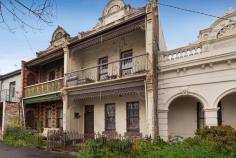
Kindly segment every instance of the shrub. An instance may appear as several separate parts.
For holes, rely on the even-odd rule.
[[[207,145],[209,147],[213,150],[220,151],[227,154],[233,152],[236,148],[236,130],[230,126],[220,126],[218,127],[208,127],[198,130],[197,129],[196,135],[193,139],[197,140],[203,144]]]
[[[36,131],[29,129],[18,127],[14,128],[8,128],[5,133],[3,139],[3,143],[16,146],[27,146],[38,147],[42,147],[44,145],[42,137],[40,137]]]

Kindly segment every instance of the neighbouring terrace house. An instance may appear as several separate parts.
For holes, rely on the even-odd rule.
[[[159,49],[165,50],[165,43],[159,21],[157,4],[155,1],[142,8],[133,8],[129,5],[126,5],[123,0],[110,0],[104,9],[102,16],[99,20],[99,22],[92,30],[85,32],[81,32],[75,37],[68,39],[64,54],[65,69],[65,86],[63,92],[63,120],[64,130],[75,131],[89,136],[95,133],[101,133],[110,135],[137,136],[154,135],[157,130],[156,106],[157,104],[157,82],[156,69],[157,53]]]
[[[18,121],[20,120],[22,116],[21,113],[22,115],[21,97],[20,87],[21,81],[21,70],[16,70],[16,71],[5,74],[0,76],[0,135],[4,133],[4,132],[8,127],[12,127],[16,121]]]
[[[53,34],[51,42],[49,48],[41,52],[37,53],[37,57],[29,62],[22,61],[22,81],[23,101],[25,112],[26,127],[28,127],[39,130],[46,133],[49,129],[58,130],[63,128],[63,107],[62,94],[61,89],[63,88],[64,68],[64,56],[63,45],[64,41],[71,37],[60,27],[58,27]]]
[[[198,38],[196,42],[186,46],[172,50],[160,52],[159,63],[158,98],[160,98],[158,103],[159,129],[159,133],[162,138],[166,140],[170,137],[176,136],[193,137],[196,130],[205,126],[230,125],[236,129],[236,9],[230,8],[225,14],[214,22],[210,27],[200,31]]]

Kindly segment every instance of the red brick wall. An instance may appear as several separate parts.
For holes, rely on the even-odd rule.
[[[18,122],[20,118],[19,113],[20,112],[19,107],[17,103],[10,103],[6,102],[5,105],[5,111],[4,124],[4,128],[7,129],[8,127],[12,127],[14,125],[13,123],[18,120]]]
[[[64,107],[61,101],[57,101],[53,102],[50,102],[38,104],[31,105],[27,105],[25,113],[26,113],[31,110],[32,111],[34,112],[35,126],[34,128],[41,127],[39,128],[43,128],[42,129],[47,127],[46,121],[47,111],[49,109],[53,110],[52,111],[52,116],[51,120],[52,128],[57,128],[57,109]],[[28,121],[27,119],[26,121]]]

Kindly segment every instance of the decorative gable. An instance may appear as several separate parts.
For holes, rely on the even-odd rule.
[[[131,9],[131,7],[130,6],[125,4],[123,0],[110,0],[109,2],[104,9],[103,14],[103,16],[99,19],[101,20],[101,24],[104,25],[111,23],[124,17]]]
[[[61,45],[64,41],[66,39],[70,37],[70,36],[62,27],[58,26],[56,30],[54,32],[52,36],[51,45],[52,46],[57,46]]]
[[[199,41],[204,41],[208,40],[217,39],[228,36],[234,35],[235,34],[236,36],[236,10],[232,8],[228,8],[230,9],[225,13],[225,15],[220,18],[213,23],[210,28],[200,31],[199,37]]]

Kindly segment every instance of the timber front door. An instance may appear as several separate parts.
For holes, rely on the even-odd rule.
[[[84,131],[85,135],[90,136],[92,136],[94,133],[94,105],[87,105],[89,106],[85,106],[84,126]]]

